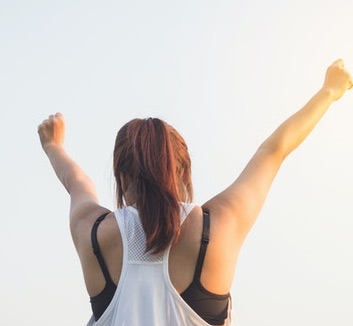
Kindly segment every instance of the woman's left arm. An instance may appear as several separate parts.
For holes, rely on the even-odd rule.
[[[57,113],[44,120],[38,127],[38,131],[42,147],[48,157],[53,168],[57,176],[69,194],[71,199],[70,212],[70,222],[71,230],[74,231],[81,220],[95,212],[102,209],[98,202],[95,186],[91,180],[79,166],[78,164],[74,162],[64,149],[63,145],[65,133],[65,123],[62,114]],[[72,232],[73,236],[77,232]]]

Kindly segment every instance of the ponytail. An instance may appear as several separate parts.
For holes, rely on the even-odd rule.
[[[121,172],[126,178],[129,188],[137,208],[147,239],[146,250],[156,254],[161,252],[178,239],[181,227],[180,214],[180,201],[192,201],[191,168],[191,163],[186,144],[182,137],[170,126],[161,120],[154,118],[147,119],[135,119],[126,124],[119,132],[116,139],[114,154],[114,172],[117,183],[118,208],[124,206],[124,196],[120,176]]]

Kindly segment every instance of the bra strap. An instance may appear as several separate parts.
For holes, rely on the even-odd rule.
[[[194,279],[195,280],[200,281],[201,273],[207,248],[207,246],[209,242],[210,222],[209,210],[205,209],[207,208],[202,208],[203,214],[203,224],[202,237],[200,249],[199,253],[195,270]]]
[[[93,252],[96,256],[104,276],[106,283],[113,282],[109,273],[106,265],[102,255],[100,251],[100,249],[97,238],[97,230],[99,225],[109,213],[109,212],[101,215],[95,222],[92,228],[91,235],[91,240],[92,244]]]

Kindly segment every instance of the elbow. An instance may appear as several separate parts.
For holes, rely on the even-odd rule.
[[[288,152],[284,143],[280,141],[269,138],[268,138],[260,145],[259,150],[264,152],[271,156],[276,157],[278,161],[283,162],[289,153]]]
[[[65,176],[64,175],[63,182],[62,182],[65,188],[70,195],[74,192],[79,188],[94,188],[93,182],[91,180],[88,176],[84,174],[82,170],[77,168],[72,168],[74,169],[69,170]]]

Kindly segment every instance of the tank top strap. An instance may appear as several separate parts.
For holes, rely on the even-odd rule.
[[[181,224],[183,223],[188,215],[191,211],[196,205],[195,203],[181,203]]]

